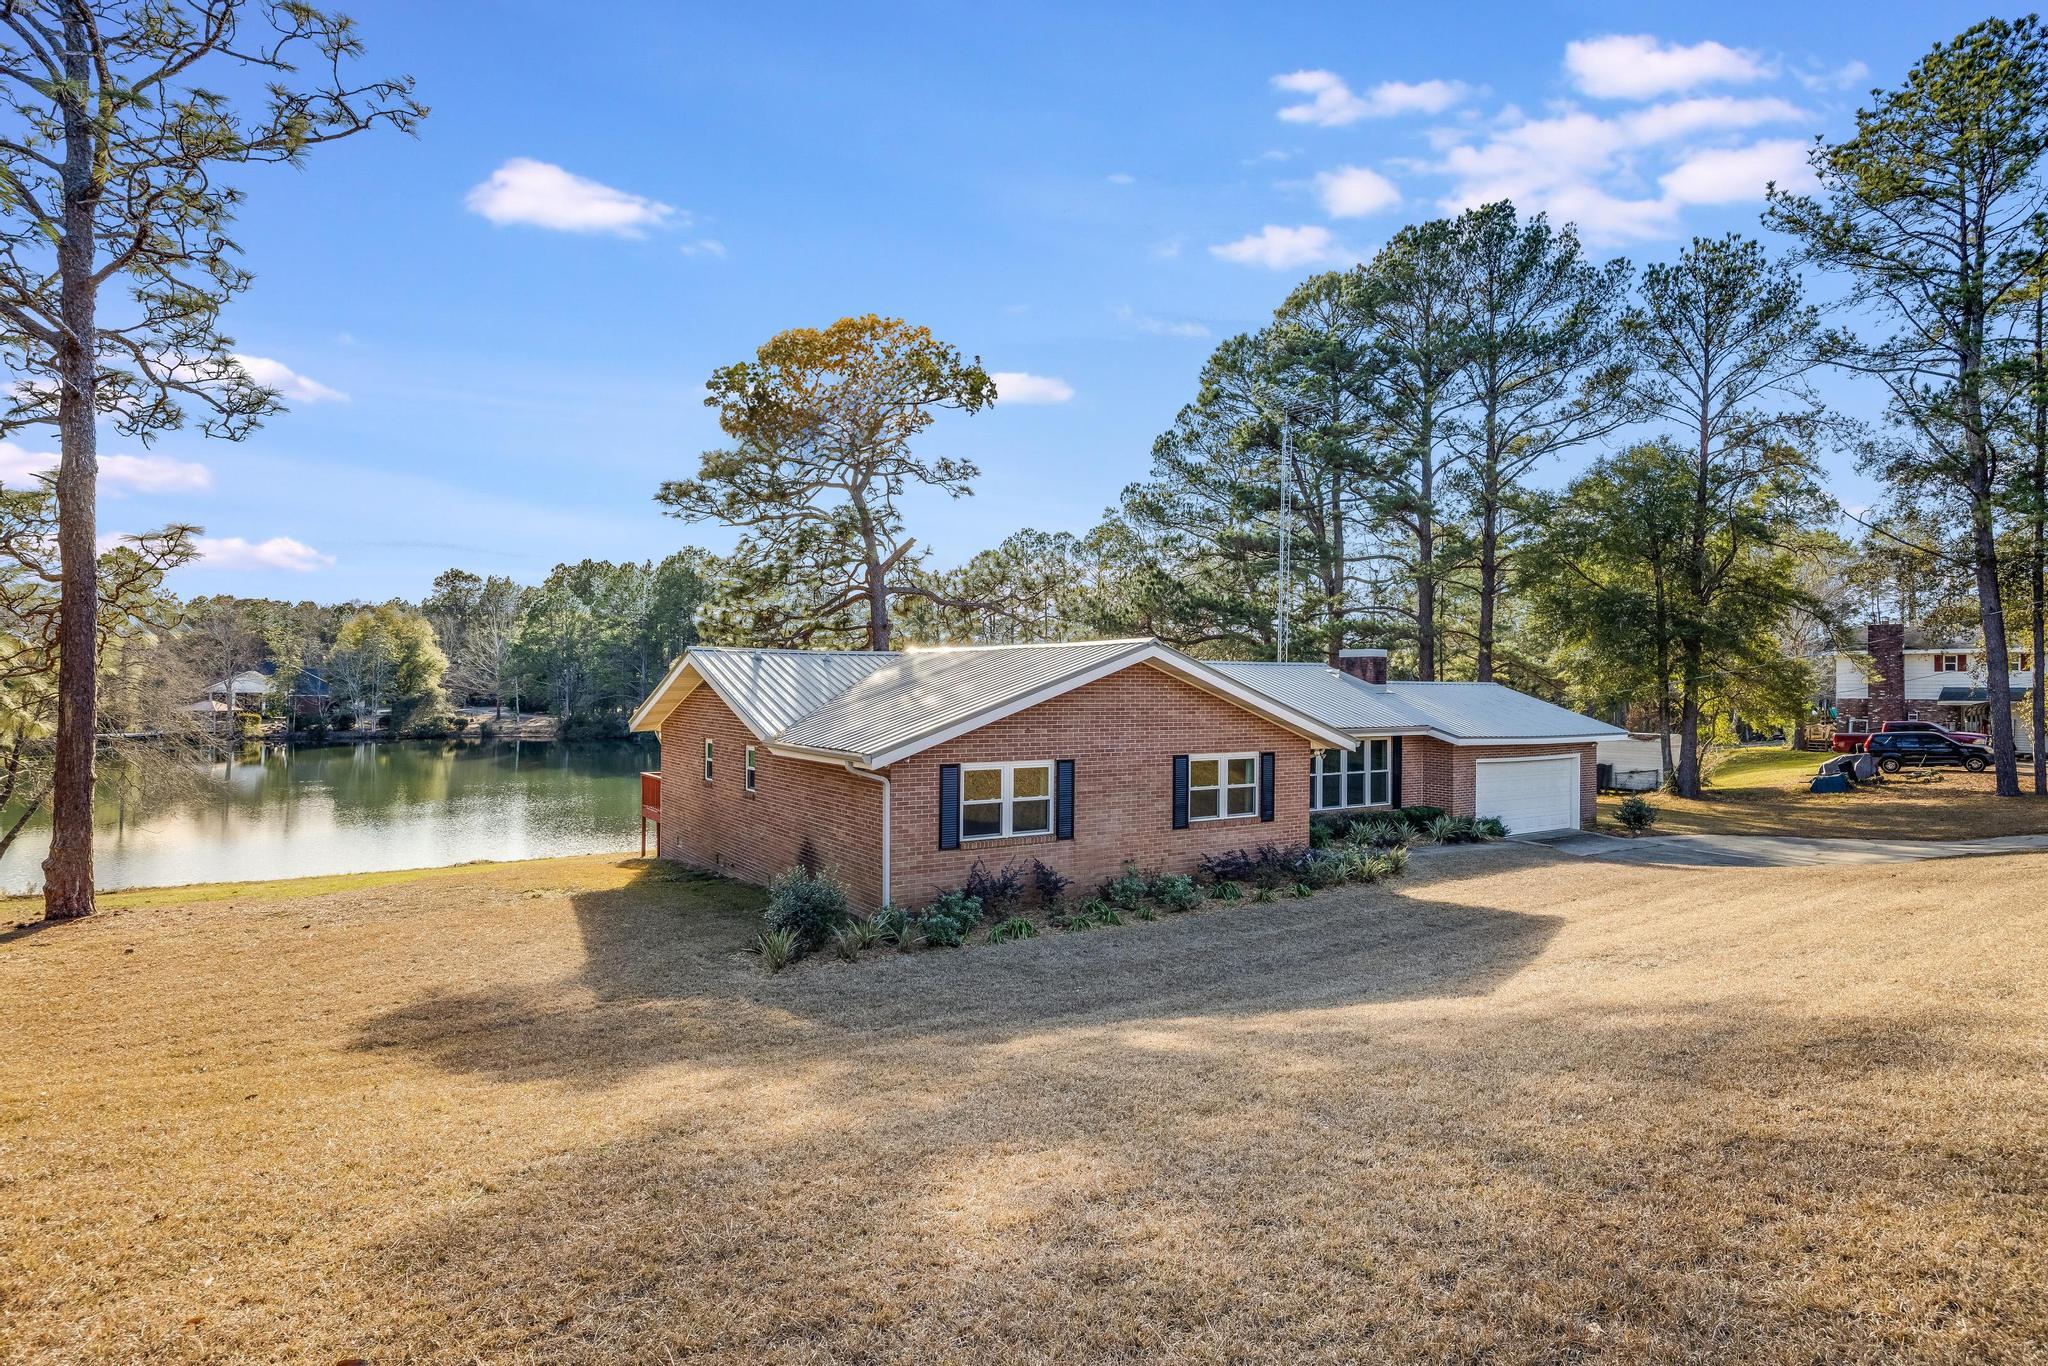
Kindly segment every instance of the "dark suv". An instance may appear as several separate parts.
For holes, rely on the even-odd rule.
[[[1959,742],[1938,731],[1886,731],[1871,735],[1865,749],[1884,773],[1897,773],[1903,767],[1959,766],[1972,773],[1982,772],[1992,765],[1992,753],[1986,746]]]

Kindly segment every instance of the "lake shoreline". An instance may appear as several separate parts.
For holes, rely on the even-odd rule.
[[[661,861],[629,850],[616,854],[599,852],[502,859],[480,859],[456,864],[278,878],[189,883],[107,890],[97,893],[96,902],[101,911],[126,910],[224,901],[257,902],[350,893],[481,871],[501,871],[521,865],[560,865],[565,867],[597,864],[651,868]],[[72,923],[46,921],[39,913],[23,917],[22,911],[40,911],[41,893],[0,895],[0,935],[39,926]]]

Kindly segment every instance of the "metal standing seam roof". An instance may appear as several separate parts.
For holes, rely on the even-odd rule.
[[[1375,688],[1325,665],[1309,663],[1217,661],[1210,665],[1227,677],[1343,731],[1387,730],[1394,731],[1427,729],[1428,723],[1399,704],[1388,689]]]
[[[885,668],[902,657],[895,652],[746,649],[692,646],[686,658],[755,733],[769,739],[806,716],[811,715],[879,669]]]
[[[1624,730],[1494,682],[1394,682],[1387,685],[1400,703],[1426,718],[1432,727],[1462,739],[1537,738],[1556,736],[1593,736],[1616,738],[1626,735]]]
[[[1142,639],[1051,645],[994,646],[909,651],[886,660],[847,689],[775,735],[775,742],[799,748],[857,755],[883,755],[1018,700],[1080,672],[1150,649],[1154,642]]]
[[[1393,682],[1374,686],[1324,664],[1285,662],[1221,662],[1213,668],[1289,706],[1345,731],[1433,731],[1459,740],[1536,739],[1558,736],[1624,736],[1625,731],[1496,683]]]

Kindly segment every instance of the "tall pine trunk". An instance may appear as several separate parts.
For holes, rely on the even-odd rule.
[[[75,7],[66,7],[66,77],[75,93],[64,100],[63,239],[58,248],[62,311],[67,332],[58,349],[60,459],[55,484],[59,520],[60,590],[58,712],[52,795],[52,838],[43,866],[45,915],[52,920],[89,916],[94,910],[93,802],[97,729],[96,401],[96,301],[94,229],[93,127],[79,101],[91,83],[87,38]]]

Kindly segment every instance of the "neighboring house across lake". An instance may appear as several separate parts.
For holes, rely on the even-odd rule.
[[[1169,872],[1192,871],[1205,856],[1266,843],[1305,843],[1312,812],[1429,804],[1459,815],[1497,815],[1516,833],[1590,825],[1594,816],[1594,746],[1623,732],[1495,683],[1388,683],[1384,650],[1345,650],[1342,670],[1317,663],[1218,663],[1198,660],[1151,639],[1062,644],[918,649],[888,652],[691,648],[635,713],[632,728],[661,735],[660,855],[760,883],[801,862],[840,880],[857,905],[917,904],[964,882],[973,865],[1040,860],[1088,888],[1115,874],[1126,860]]]
[[[1989,732],[1988,675],[1981,643],[1928,638],[1918,630],[1881,622],[1861,629],[1852,649],[1834,656],[1834,707],[1842,722],[1874,728],[1887,721],[1924,720],[1958,731]],[[2034,684],[2034,662],[2029,650],[2009,650],[2008,679],[2014,704],[2025,700]]]
[[[207,697],[189,704],[187,710],[215,714],[230,712],[262,711],[273,695],[276,684],[276,666],[266,663],[257,667],[239,672],[231,679],[217,680],[209,686]],[[331,690],[323,677],[311,670],[302,670],[294,682],[289,700],[290,714],[295,718],[322,716],[332,709]]]

